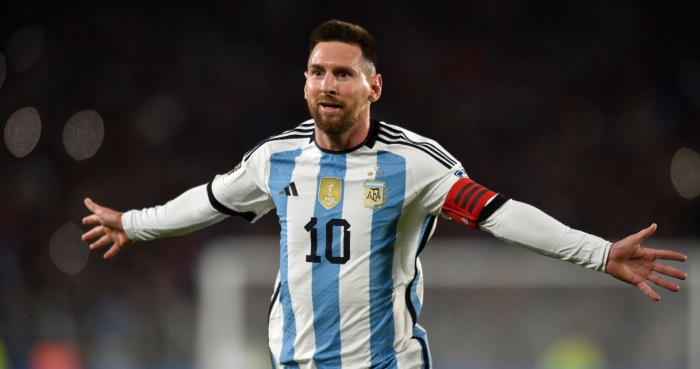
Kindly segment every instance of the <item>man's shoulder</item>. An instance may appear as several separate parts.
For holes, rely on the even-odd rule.
[[[246,161],[254,154],[264,147],[270,152],[285,150],[308,143],[313,136],[314,130],[314,125],[313,120],[307,120],[294,128],[283,132],[279,134],[268,137],[260,142],[245,154],[243,160]]]
[[[395,137],[416,142],[426,142],[437,143],[436,141],[428,137],[423,135],[403,126],[388,123],[384,121],[379,121],[378,130],[378,135],[386,137]]]
[[[388,149],[407,150],[415,155],[411,156],[417,158],[424,157],[428,157],[445,167],[450,168],[458,165],[458,161],[438,143],[434,140],[412,131],[406,128],[381,121],[378,126],[376,141],[384,145]]]

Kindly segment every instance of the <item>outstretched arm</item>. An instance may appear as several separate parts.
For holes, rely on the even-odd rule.
[[[90,248],[92,250],[112,245],[103,257],[107,259],[114,256],[124,247],[136,241],[143,241],[186,234],[213,224],[229,216],[220,212],[213,208],[208,197],[206,185],[201,185],[187,191],[164,205],[138,210],[133,210],[123,213],[97,205],[89,199],[85,199],[85,205],[93,214],[84,218],[83,223],[87,225],[95,225],[93,229],[83,235],[83,241],[92,241]]]
[[[686,261],[686,256],[676,252],[645,248],[640,244],[656,230],[656,224],[613,244],[599,237],[567,227],[538,209],[526,204],[512,200],[500,201],[496,195],[484,189],[481,190],[484,196],[479,197],[476,191],[466,192],[470,188],[481,188],[469,179],[462,179],[451,189],[442,208],[442,212],[454,220],[487,231],[500,239],[526,248],[545,255],[574,263],[584,267],[607,273],[616,278],[635,286],[656,302],[661,298],[646,284],[647,280],[659,286],[675,292],[680,288],[659,275],[663,275],[683,280],[687,277],[684,272],[669,266],[657,263],[656,260]],[[488,195],[492,200],[484,200]]]
[[[93,250],[112,245],[104,255],[104,259],[108,259],[114,256],[124,247],[135,242],[127,236],[124,230],[122,222],[122,217],[123,213],[101,206],[95,203],[87,197],[84,201],[86,207],[93,213],[83,219],[83,225],[95,225],[91,230],[82,235],[82,240],[86,242],[91,242],[89,249]]]
[[[648,238],[657,228],[656,223],[651,226],[625,238],[615,243],[611,246],[605,271],[612,276],[637,287],[650,298],[656,301],[660,300],[660,296],[647,285],[647,280],[661,287],[674,292],[679,291],[679,286],[667,280],[658,274],[664,275],[682,280],[686,279],[687,274],[679,270],[664,264],[657,263],[656,260],[686,261],[687,257],[681,253],[665,250],[659,250],[642,247],[641,242]]]

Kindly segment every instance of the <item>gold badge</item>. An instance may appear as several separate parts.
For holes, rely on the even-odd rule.
[[[326,209],[330,209],[336,205],[340,201],[342,192],[341,180],[339,178],[331,177],[322,177],[320,180],[318,194],[318,198],[320,202]]]
[[[387,199],[387,195],[386,184],[383,180],[368,180],[364,182],[362,194],[363,201],[363,205],[368,208],[373,210],[378,209],[382,207],[386,204]]]

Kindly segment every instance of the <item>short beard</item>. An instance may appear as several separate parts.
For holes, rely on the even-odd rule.
[[[341,108],[343,110],[339,117],[339,120],[335,122],[325,119],[319,110],[317,102],[307,101],[308,108],[315,122],[315,125],[327,136],[339,138],[340,137],[354,127],[360,119],[364,107],[361,103],[360,105],[351,107],[349,111],[344,111],[345,107]]]

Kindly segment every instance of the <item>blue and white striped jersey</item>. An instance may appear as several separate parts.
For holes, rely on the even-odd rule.
[[[314,142],[314,123],[311,119],[296,128],[263,141],[245,155],[240,165],[227,174],[218,176],[208,185],[210,202],[220,212],[242,216],[253,222],[272,209],[276,209],[281,228],[280,267],[270,309],[269,326],[269,343],[274,368],[427,368],[431,367],[426,332],[416,323],[423,301],[423,277],[418,257],[435,228],[436,218],[451,187],[465,176],[461,164],[435,142],[404,129],[382,122],[372,121],[370,133],[362,145],[343,152],[330,152],[319,148]]]
[[[435,142],[398,127],[372,120],[369,136],[362,145],[344,152],[326,152],[314,143],[314,122],[308,121],[294,129],[265,140],[245,155],[239,166],[209,183],[191,189],[164,205],[125,212],[122,217],[123,230],[131,240],[140,241],[189,233],[236,214],[252,222],[276,208],[281,227],[280,269],[270,308],[269,345],[274,368],[431,368],[425,331],[416,322],[423,303],[423,277],[418,256],[434,230],[436,217],[440,213],[462,224],[484,230],[507,242],[604,273],[611,243],[599,237],[569,228],[537,209],[486,189],[467,177],[459,163]]]

